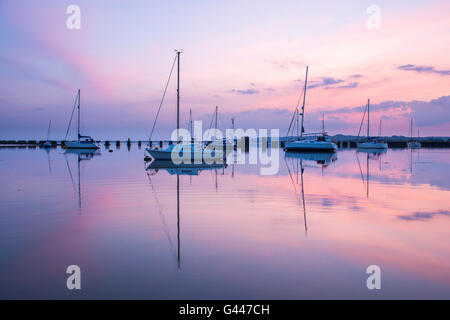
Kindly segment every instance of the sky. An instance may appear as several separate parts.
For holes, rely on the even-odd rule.
[[[231,128],[231,117],[236,117],[236,128],[279,128],[281,136],[285,134],[304,83],[305,67],[309,66],[305,116],[305,131],[320,131],[322,116],[329,134],[357,134],[367,99],[371,101],[371,131],[377,133],[382,119],[382,135],[408,135],[410,119],[414,119],[414,132],[420,128],[420,136],[450,136],[450,15],[450,3],[446,1],[287,1],[157,1],[81,0],[59,1],[5,0],[0,3],[0,139],[45,139],[49,120],[53,121],[50,139],[64,139],[78,87],[81,91],[81,131],[98,139],[148,139],[175,55],[174,49],[183,49],[180,62],[181,125],[186,128],[191,108],[194,120],[204,120],[204,126],[208,127],[216,104],[219,109],[219,129]],[[176,125],[176,78],[173,74],[155,129],[154,138],[168,138]],[[67,29],[66,22],[70,15],[65,12],[70,5],[78,5],[81,11],[80,29]],[[379,10],[379,28],[373,28],[373,11],[367,10],[374,4]],[[75,131],[71,130],[68,138],[75,137]]]

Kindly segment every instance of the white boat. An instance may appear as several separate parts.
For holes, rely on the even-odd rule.
[[[412,141],[408,142],[408,148],[413,149],[417,149],[421,148],[421,143],[417,141]]]
[[[360,149],[366,149],[383,150],[388,149],[388,144],[385,142],[381,140],[377,140],[375,139],[370,141],[359,143],[357,143],[357,147]]]
[[[316,152],[334,152],[337,150],[337,146],[334,142],[328,141],[324,136],[320,136],[315,139],[296,140],[298,141],[289,142],[285,144],[285,151],[295,151]]]
[[[407,146],[408,144],[408,148],[413,149],[417,149],[421,148],[421,143],[415,139],[414,140],[412,136],[413,128],[413,120],[411,117],[410,130],[410,141],[408,141]]]
[[[214,146],[208,146],[204,148],[201,143],[195,143],[182,142],[170,145],[164,149],[160,149],[157,147],[153,148],[147,147],[146,150],[154,160],[162,160],[175,162],[179,159],[189,160],[192,162],[204,161],[209,162],[214,161],[218,162],[222,162],[224,157],[224,153],[222,149]],[[187,156],[183,152],[188,152],[191,154]]]
[[[72,141],[65,141],[65,147],[69,149],[99,149],[99,147],[97,143],[89,136],[85,136],[80,134],[80,105],[81,95],[80,90],[79,88],[77,95],[75,103],[78,107],[77,108],[78,113],[77,132],[78,140]],[[67,130],[66,137],[69,130],[72,119],[72,116],[69,123],[69,126]],[[73,117],[73,113],[72,111],[72,115]]]
[[[367,109],[367,141],[361,142],[357,142],[357,148],[360,149],[364,149],[379,150],[388,149],[388,144],[381,139],[376,137],[370,137],[370,101],[368,98]],[[364,120],[365,113],[364,113],[362,121]],[[381,130],[381,125],[380,127],[380,132]],[[381,131],[380,134],[381,136]]]
[[[183,161],[190,160],[196,162],[201,161],[199,162],[205,161],[209,163],[212,161],[214,162],[222,163],[224,158],[224,153],[222,148],[215,148],[215,146],[203,147],[203,143],[195,142],[181,141],[171,145],[164,149],[148,146],[146,150],[154,160],[158,160],[171,161],[177,163],[179,159]],[[180,107],[179,100],[180,102],[179,89],[179,72],[177,72],[177,131],[179,128],[179,111]],[[180,71],[180,57],[181,51],[176,50],[177,71]],[[150,136],[150,141],[158,117],[159,111],[155,119]],[[192,113],[190,113],[190,117],[191,133],[192,131]],[[175,64],[175,60],[170,73],[171,76]],[[188,156],[183,153],[189,151],[190,155]],[[160,106],[162,105],[162,100]]]
[[[295,141],[288,142],[285,144],[284,151],[309,152],[335,152],[337,149],[337,145],[329,140],[324,130],[321,135],[314,138],[303,138],[304,127],[303,127],[305,108],[305,102],[307,85],[308,69],[308,65],[306,68],[306,74],[303,92],[303,98],[301,126],[300,137]],[[297,133],[299,130],[298,119],[299,115],[298,104],[291,122],[291,125],[288,131],[290,130],[293,121],[295,116],[297,117]]]
[[[99,149],[99,147],[97,143],[89,136],[82,136],[80,135],[78,140],[76,141],[67,141],[66,140],[65,145],[67,149]]]

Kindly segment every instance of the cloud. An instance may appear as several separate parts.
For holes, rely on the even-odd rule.
[[[259,92],[259,90],[254,89],[250,89],[240,90],[232,89],[233,94],[234,93],[237,93],[243,95],[249,95],[258,94]]]
[[[413,71],[421,73],[433,73],[446,76],[450,74],[450,70],[438,70],[436,69],[432,66],[420,66],[411,64],[408,64],[404,65],[398,66],[398,69],[408,71]]]
[[[320,81],[314,82],[312,84],[308,86],[308,89],[312,89],[320,87],[322,87],[326,90],[337,89],[343,89],[354,88],[358,86],[360,84],[357,82],[351,82],[338,86],[334,86],[336,85],[345,82],[345,80],[341,79],[336,79],[332,77],[322,77]],[[353,75],[349,77],[351,78],[355,78],[362,77],[361,75]],[[296,80],[299,81],[303,81],[301,80]]]
[[[438,210],[440,211],[430,212],[416,212],[410,215],[397,216],[399,218],[406,221],[428,221],[432,219],[433,217],[437,215],[450,216],[450,211],[446,210]]]
[[[358,86],[360,84],[357,82],[353,82],[349,83],[345,85],[333,87],[328,86],[324,88],[327,90],[332,89],[339,89],[354,88]]]
[[[354,75],[350,75],[350,78],[356,79],[364,77],[363,75],[359,74],[352,74]]]
[[[318,82],[312,82],[314,83],[310,85],[309,84],[308,89],[318,88],[319,87],[324,87],[332,85],[337,84],[344,82],[344,80],[340,79],[335,79],[331,77],[322,77],[320,81]],[[303,80],[297,80],[300,81],[305,81]]]

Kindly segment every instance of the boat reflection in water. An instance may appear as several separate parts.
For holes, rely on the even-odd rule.
[[[225,164],[208,164],[204,162],[197,164],[178,164],[180,165],[175,164],[171,161],[159,160],[154,160],[147,166],[146,170],[148,171],[153,170],[155,174],[160,170],[165,170],[172,175],[176,174],[181,175],[198,175],[201,171],[219,169],[225,168],[228,166]]]
[[[171,175],[176,175],[176,182],[177,216],[177,268],[181,270],[181,240],[180,205],[180,180],[179,176],[182,175],[197,176],[202,171],[209,170],[216,170],[216,180],[217,178],[217,169],[222,169],[226,168],[227,164],[208,164],[204,163],[198,164],[175,164],[171,161],[159,160],[154,160],[146,167],[147,174],[155,199],[156,206],[162,223],[164,227],[164,231],[172,249],[172,243],[169,230],[165,220],[164,214],[159,201],[157,193],[152,183],[151,176],[156,175],[161,170],[166,170]],[[217,179],[216,181],[216,188],[217,186]]]
[[[75,186],[72,173],[67,156],[68,155],[77,155],[77,161],[78,183],[78,206],[80,210],[82,206],[81,185],[81,177],[80,170],[81,172],[80,162],[90,160],[96,156],[101,156],[99,149],[67,149],[64,153],[65,158],[69,174],[71,179],[72,185]]]
[[[305,167],[313,167],[307,163],[314,162],[319,166],[313,166],[322,168],[322,175],[324,169],[337,160],[337,153],[327,153],[319,152],[315,153],[307,152],[291,152],[287,151],[285,154],[285,161],[289,176],[296,194],[301,194],[303,211],[304,222],[305,236],[307,235],[307,222],[306,207],[304,185],[304,181],[303,176]],[[292,167],[292,171],[287,161],[291,159]],[[296,179],[293,178],[296,176]]]
[[[368,160],[375,160],[379,161],[379,168],[381,172],[381,157],[387,153],[387,149],[357,149],[356,154],[355,152],[361,176],[364,186],[366,190],[366,197],[369,198],[369,192],[370,170],[370,161]],[[361,165],[359,158],[358,153],[361,153],[366,154],[366,179],[364,179],[364,177]]]
[[[317,164],[323,167],[326,167],[337,160],[337,154],[336,152],[332,153],[328,153],[318,152],[317,153],[311,152],[293,152],[287,151],[285,154],[287,158],[294,158],[306,161],[313,161]]]

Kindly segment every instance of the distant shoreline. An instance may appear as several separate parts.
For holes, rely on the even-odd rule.
[[[409,141],[414,140],[419,141],[423,148],[450,148],[450,137],[429,137],[411,138],[403,136],[392,136],[388,137],[379,137],[388,143],[389,148],[406,148]],[[330,136],[330,139],[336,143],[339,148],[356,148],[356,143],[361,140],[363,140],[367,137],[362,137],[338,134],[334,136]],[[0,147],[42,147],[46,140],[26,140],[22,139],[20,140],[0,140]],[[136,144],[140,145],[148,143],[148,140],[132,140],[126,139],[124,140],[99,140],[96,142],[104,144],[107,148],[111,145],[119,146],[122,144]],[[63,146],[65,141],[61,140],[51,140],[52,147]],[[168,144],[173,143],[169,140],[152,140],[152,143],[157,144]],[[279,137],[282,148],[286,140],[292,139],[296,137]]]

